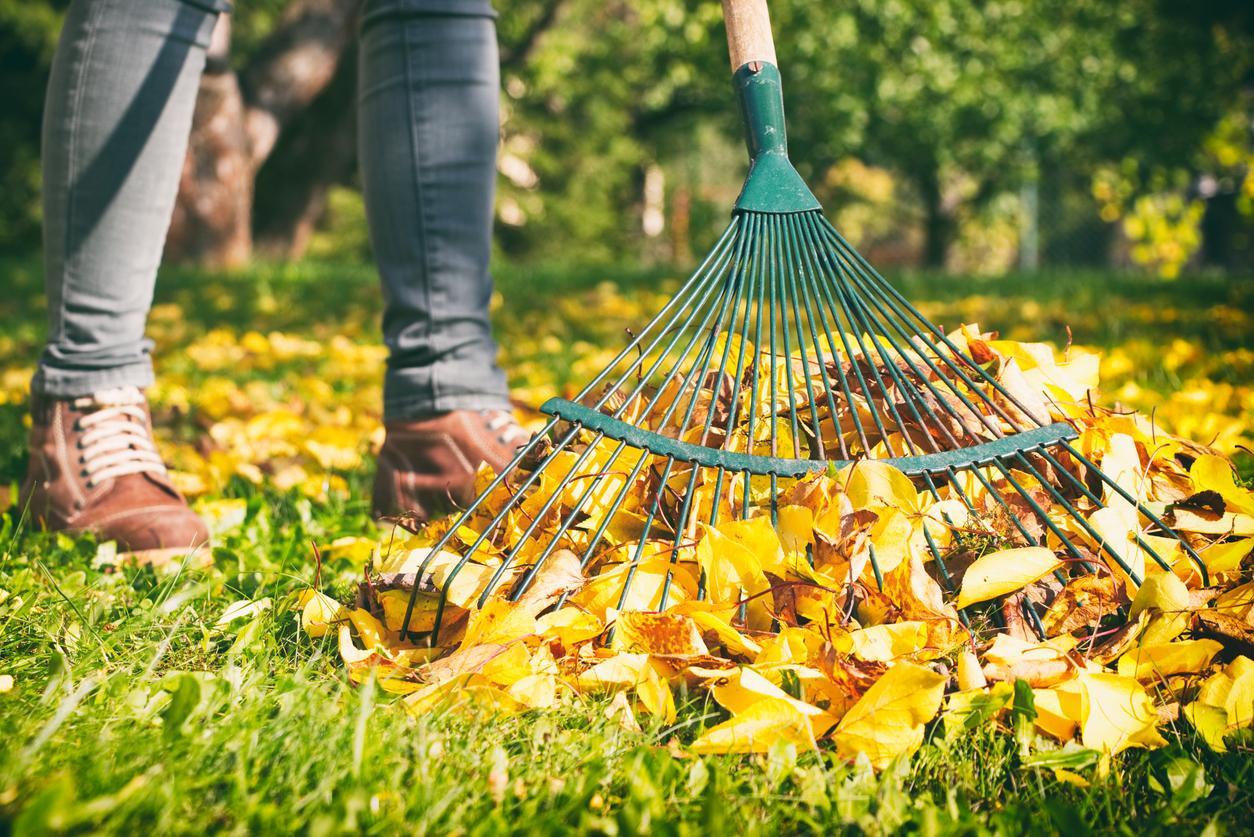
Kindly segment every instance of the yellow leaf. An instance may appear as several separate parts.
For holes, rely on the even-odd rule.
[[[671,613],[655,613],[635,611],[621,611],[617,617],[612,646],[614,650],[670,655],[705,655],[708,651],[693,620],[686,615]]]
[[[723,672],[709,683],[713,695],[719,704],[735,715],[742,713],[759,701],[770,701],[789,705],[799,715],[810,718],[814,736],[819,736],[829,728],[835,719],[825,711],[804,701],[796,699],[752,668],[743,667],[727,672]]]
[[[853,630],[845,637],[836,638],[835,644],[839,649],[847,641],[851,653],[865,661],[890,662],[900,657],[915,653],[923,649],[928,640],[928,625],[921,621],[905,621],[879,625]]]
[[[783,627],[778,634],[763,641],[760,652],[754,660],[754,668],[759,671],[765,671],[782,666],[804,665],[816,656],[823,638],[814,631],[793,627]]]
[[[465,649],[476,645],[494,643],[504,643],[536,633],[536,619],[526,610],[504,598],[493,598],[488,601],[482,609],[472,614],[460,648]]]
[[[1251,612],[1254,612],[1254,582],[1248,582],[1220,594],[1215,601],[1215,609],[1220,612],[1232,617],[1249,621]]]
[[[882,768],[898,755],[911,752],[919,747],[923,739],[923,726],[937,714],[943,694],[946,678],[932,670],[902,661],[889,669],[849,710],[841,720],[833,734],[839,751],[850,758],[864,752],[875,767]]]
[[[1218,752],[1226,752],[1225,736],[1241,728],[1254,726],[1254,660],[1243,656],[1238,656],[1224,668],[1214,673],[1201,684],[1195,701],[1185,706],[1183,712],[1211,748]]]
[[[1197,458],[1190,469],[1190,476],[1196,491],[1214,491],[1221,495],[1228,510],[1254,516],[1254,493],[1236,485],[1231,463],[1219,456],[1208,454]]]
[[[308,589],[302,592],[298,600],[298,606],[301,607],[300,626],[311,637],[322,637],[329,631],[332,624],[345,618],[347,612],[339,602],[324,594],[312,589]]]
[[[764,699],[752,704],[727,721],[709,729],[689,747],[694,753],[705,754],[744,753],[765,753],[780,741],[791,743],[800,751],[812,750],[817,746],[811,718],[788,702],[772,699]]]
[[[226,608],[215,623],[215,627],[222,627],[238,619],[255,617],[270,609],[272,602],[269,596],[255,601],[245,599],[234,602]]]
[[[1246,671],[1234,675],[1232,684],[1225,701],[1224,706],[1228,716],[1228,725],[1233,728],[1241,728],[1254,726],[1254,666],[1246,666]],[[1229,665],[1229,672],[1234,673],[1237,668],[1237,660]],[[1237,658],[1249,663],[1248,658]]]
[[[196,506],[196,511],[204,520],[212,533],[219,534],[238,527],[243,524],[247,516],[247,502],[242,499],[220,499],[200,502]]]
[[[1142,611],[1150,611],[1152,618],[1139,639],[1142,645],[1160,645],[1171,641],[1181,634],[1188,626],[1191,620],[1191,603],[1188,588],[1178,577],[1170,573],[1160,573],[1147,577],[1129,606],[1129,620],[1135,619]]]
[[[681,564],[671,563],[667,557],[651,557],[655,555],[669,556],[669,550],[660,544],[647,544],[639,564],[630,563],[630,557],[635,555],[636,545],[631,543],[628,554],[629,560],[603,566],[602,572],[591,579],[570,601],[597,617],[605,619],[607,611],[615,609],[628,610],[656,611],[661,609],[663,591],[666,591],[668,607],[696,598],[697,584],[689,570]],[[624,598],[624,591],[629,575],[632,581]]]
[[[1115,754],[1130,747],[1157,748],[1167,743],[1157,731],[1158,716],[1152,701],[1141,684],[1133,678],[1103,673],[1084,673],[1078,679],[1082,701],[1081,716],[1081,740],[1084,746],[1106,753]]]
[[[1120,498],[1120,504],[1098,509],[1088,516],[1088,523],[1098,536],[1097,541],[1085,530],[1083,535],[1114,574],[1129,588],[1135,587],[1134,577],[1144,578],[1146,571],[1145,552],[1136,540],[1139,530],[1137,511]],[[1119,560],[1111,557],[1111,551]]]
[[[322,548],[323,559],[336,558],[346,559],[359,566],[364,565],[366,561],[374,555],[379,546],[377,542],[369,538],[352,536],[346,536],[335,539],[330,545]]]
[[[437,591],[444,592],[447,585],[447,599],[449,604],[462,608],[468,608],[472,606],[486,587],[496,569],[472,561],[463,563],[461,556],[445,549],[433,556],[429,547],[413,549],[401,550],[384,556],[377,568],[380,577],[405,588],[406,592],[416,584],[424,590],[431,586]],[[417,579],[418,571],[422,571],[422,579]]]
[[[842,483],[847,497],[855,510],[883,508],[899,510],[908,513],[920,513],[919,495],[912,482],[899,470],[876,460],[862,460],[846,467],[837,476],[838,482]]]
[[[1209,665],[1212,659],[1223,647],[1219,642],[1209,639],[1171,642],[1157,645],[1139,645],[1128,651],[1119,659],[1117,668],[1120,675],[1141,680],[1153,680],[1175,674],[1200,672]]]
[[[634,687],[643,677],[643,669],[650,664],[648,655],[641,653],[618,653],[613,656],[601,661],[578,675],[575,679],[575,683],[579,688],[590,689],[599,689],[617,687]]]
[[[728,535],[720,528],[701,523],[702,535],[696,551],[698,564],[706,572],[706,583],[710,601],[717,603],[739,602],[743,595],[754,595],[765,591],[769,586],[760,557],[748,548],[738,539]],[[764,606],[759,597],[752,606],[761,611]]]
[[[1035,725],[1040,730],[1063,742],[1071,740],[1079,726],[1080,719],[1082,715],[1082,703],[1077,684],[1073,682],[1050,688],[1033,688],[1034,701],[1036,713]]]
[[[1016,591],[1058,568],[1062,564],[1051,550],[1041,547],[1024,547],[996,551],[982,556],[970,565],[965,573],[956,606],[960,608]]]
[[[359,449],[363,442],[361,435],[352,429],[322,424],[304,439],[304,447],[325,470],[351,470],[362,464]]]
[[[692,601],[677,606],[673,611],[687,615],[703,630],[713,632],[728,651],[732,653],[754,658],[762,651],[761,646],[751,638],[745,636],[733,627],[730,620],[735,608],[725,608],[719,611],[711,603]]]
[[[348,609],[347,615],[366,649],[385,648],[387,644],[385,638],[385,629],[381,622],[366,610],[359,608]]]
[[[409,590],[394,589],[377,592],[376,598],[383,611],[383,621],[388,630],[399,632],[404,625],[404,618],[409,609],[411,594]],[[427,632],[433,630],[438,609],[438,596],[431,593],[419,593],[414,604],[414,609],[410,613],[409,630],[416,632]],[[449,604],[444,610],[442,617],[442,629],[465,614],[465,609]]]
[[[985,688],[988,684],[982,670],[977,656],[973,651],[965,650],[959,655],[957,663],[957,680],[959,689],[964,691]]]
[[[658,675],[657,671],[650,665],[642,669],[642,677],[636,685],[637,696],[648,711],[668,723],[672,723],[676,720],[677,712],[672,692],[668,683]]]
[[[1214,543],[1198,553],[1210,574],[1235,572],[1239,570],[1242,562],[1254,547],[1254,538],[1243,538],[1225,543]]]
[[[519,679],[509,686],[508,693],[512,699],[529,708],[549,708],[555,705],[557,692],[557,679],[553,674],[541,673],[528,675]]]
[[[804,555],[806,546],[813,542],[814,512],[805,506],[793,505],[785,505],[778,509],[777,518],[778,535],[783,549],[790,554]]]
[[[547,639],[558,639],[565,648],[569,649],[582,642],[597,636],[604,630],[604,625],[598,618],[572,605],[567,605],[542,616],[537,620],[536,633]]]
[[[1184,706],[1182,712],[1211,750],[1221,753],[1228,751],[1224,738],[1230,732],[1227,712],[1222,708],[1199,701],[1195,701]]]
[[[719,524],[718,531],[753,555],[760,569],[782,575],[790,568],[784,559],[784,551],[779,535],[773,526],[769,516],[762,515],[748,520],[732,520]]]
[[[525,643],[515,641],[506,646],[500,653],[494,655],[479,668],[478,673],[493,684],[508,687],[533,673],[530,665],[531,655]],[[481,645],[476,648],[484,648],[488,646]]]
[[[1080,788],[1088,788],[1092,785],[1084,776],[1068,769],[1062,768],[1055,768],[1053,771],[1055,778],[1062,781]]]

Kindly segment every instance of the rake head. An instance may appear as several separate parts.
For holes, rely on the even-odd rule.
[[[922,534],[942,582],[953,588],[945,561],[973,538],[1052,549],[1081,570],[1103,562],[1132,585],[1140,584],[1149,560],[1168,570],[1182,554],[1206,572],[1194,549],[1139,498],[1134,469],[1110,475],[1091,460],[1083,392],[1030,367],[1035,359],[1003,354],[988,337],[969,327],[950,334],[932,323],[871,267],[824,217],[821,206],[788,160],[779,72],[771,61],[743,61],[734,73],[752,165],[728,226],[706,258],[668,302],[573,400],[552,399],[541,407],[551,419],[457,519],[435,525],[399,620],[403,636],[435,645],[455,641],[468,613],[493,597],[524,598],[542,573],[560,563],[583,577],[614,577],[615,598],[607,606],[662,610],[679,601],[706,598],[710,581],[695,552],[703,531],[768,514],[774,524],[814,474],[844,481],[860,468],[891,466],[905,475],[929,507]],[[874,546],[866,546],[868,576],[883,584]]]

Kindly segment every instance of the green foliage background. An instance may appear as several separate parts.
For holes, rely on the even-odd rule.
[[[1097,172],[1117,171],[1124,189],[1139,194],[1171,189],[1191,201],[1199,177],[1213,174],[1225,199],[1251,187],[1251,89],[1254,85],[1254,13],[1236,0],[1202,3],[1167,0],[858,0],[839,3],[771,0],[786,88],[794,159],[832,210],[861,200],[833,183],[832,169],[850,156],[892,174],[897,207],[874,210],[945,245],[959,238],[965,225],[1015,211],[1001,199],[1028,183],[1040,183],[1044,210],[1060,219],[1049,256],[1063,255],[1073,216],[1100,228],[1090,185]],[[500,225],[497,238],[504,252],[518,258],[634,259],[641,251],[640,207],[644,167],[660,164],[669,184],[691,193],[693,239],[700,244],[721,225],[744,168],[729,86],[720,9],[716,0],[514,0],[500,4],[499,32],[504,55],[519,51],[532,24],[558,3],[550,26],[503,74],[504,148],[525,161],[536,182],[520,185],[502,177],[501,199],[516,207],[526,223]],[[0,0],[0,81],[8,92],[0,123],[0,247],[12,253],[34,248],[38,237],[38,130],[44,84],[65,0]],[[233,60],[242,67],[280,17],[284,0],[244,0],[236,4]],[[1224,130],[1240,161],[1218,164],[1206,142]],[[330,219],[360,226],[360,214],[342,206]],[[1251,242],[1248,216],[1237,249],[1247,253]],[[1117,217],[1132,211],[1135,199],[1121,202]],[[360,232],[349,230],[349,241],[361,246]]]

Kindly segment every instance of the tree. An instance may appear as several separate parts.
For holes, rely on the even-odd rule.
[[[1183,25],[1153,0],[1108,3],[1103,0],[1042,0],[1030,4],[1008,0],[863,0],[834,7],[790,0],[774,3],[790,101],[806,103],[802,113],[793,104],[792,135],[797,157],[819,171],[843,154],[852,153],[901,173],[913,186],[921,203],[925,265],[942,267],[961,214],[978,210],[995,196],[1015,186],[1034,163],[1083,165],[1125,154],[1181,158],[1197,147],[1233,96],[1240,48],[1223,48],[1223,33],[1212,27]]]
[[[231,16],[222,15],[214,35],[196,109],[189,152],[180,186],[180,195],[167,242],[168,257],[221,266],[242,264],[252,256],[254,185],[259,171],[279,144],[283,130],[316,101],[333,80],[352,37],[358,0],[292,0],[283,10],[279,21],[238,72],[230,63]],[[305,186],[300,180],[288,181],[296,191]]]

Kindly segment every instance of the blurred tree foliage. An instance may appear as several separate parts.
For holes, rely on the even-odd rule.
[[[44,84],[55,47],[61,19],[60,4],[17,0],[0,0],[0,89],[5,91],[5,104],[0,120],[0,251],[32,247],[39,237],[39,143]]]
[[[1220,134],[1225,148],[1241,140],[1242,91],[1254,84],[1254,30],[1247,4],[1228,0],[1200,4],[1176,0],[862,0],[837,3],[771,0],[787,96],[793,157],[823,199],[839,201],[847,194],[849,157],[893,174],[912,203],[924,263],[942,266],[962,224],[1029,180],[1086,186],[1097,173],[1129,165],[1182,172],[1194,184]],[[498,4],[504,87],[498,241],[512,255],[620,258],[640,251],[644,171],[659,164],[684,192],[671,208],[673,224],[700,241],[725,219],[724,193],[692,185],[735,187],[745,164],[725,150],[738,140],[719,5],[715,0],[512,0]],[[10,100],[0,121],[0,241],[7,247],[32,246],[37,228],[37,161],[39,100],[62,4],[48,0],[0,1],[0,56]],[[326,187],[352,184],[353,161],[326,168],[290,164],[312,148],[303,135],[332,129],[334,120],[351,119],[351,103],[324,97],[315,118],[293,118],[260,175],[262,182],[289,184],[303,174],[335,180],[310,189],[305,214],[326,204]],[[243,70],[281,22],[285,0],[240,0],[235,14],[231,63]],[[293,223],[274,221],[283,209],[257,203],[253,229],[281,242],[295,237]],[[1248,170],[1248,157],[1227,150],[1226,179],[1239,194]],[[1144,177],[1134,189],[1150,190],[1153,180]]]

